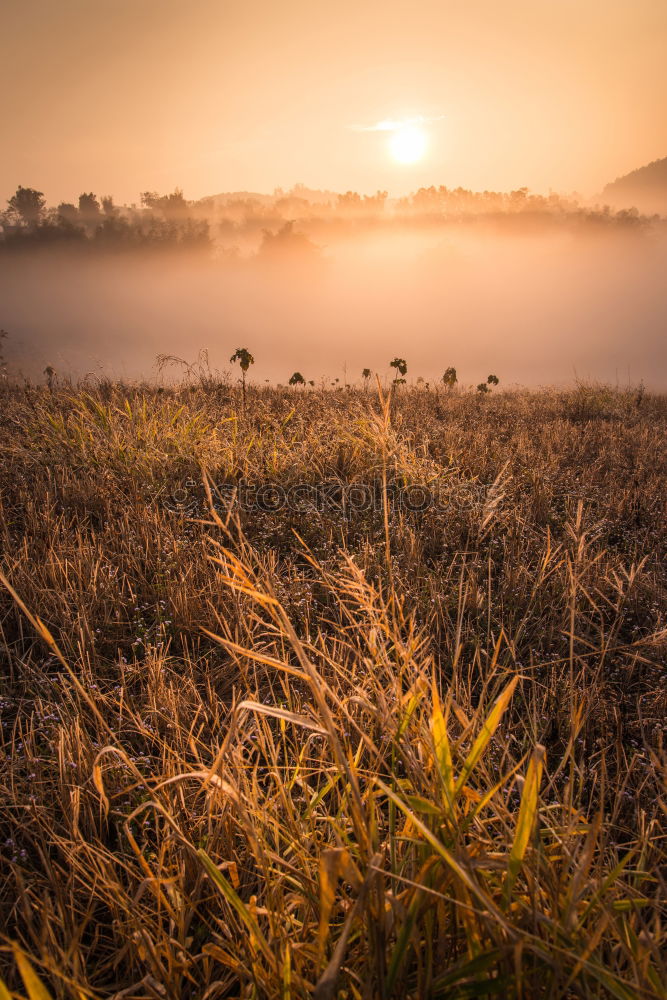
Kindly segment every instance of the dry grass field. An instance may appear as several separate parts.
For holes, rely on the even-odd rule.
[[[584,385],[565,391],[471,393],[402,387],[386,400],[378,390],[249,389],[246,403],[235,384],[209,378],[172,387],[114,384],[0,387],[1,700],[0,763],[0,997],[40,998],[381,998],[656,998],[665,996],[665,766],[667,614],[667,396]]]

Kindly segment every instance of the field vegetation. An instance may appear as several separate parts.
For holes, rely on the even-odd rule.
[[[106,998],[347,997],[659,998],[665,995],[665,753],[667,618],[667,397],[586,384],[567,391],[462,391],[455,373],[437,387],[396,384],[385,393],[364,370],[364,388],[258,387],[245,381],[240,386],[194,370],[177,386],[103,382],[0,385],[1,690],[0,769],[0,997]],[[302,502],[236,503],[249,486],[308,487]],[[373,503],[351,505],[347,489],[368,486]],[[428,502],[405,505],[406,490]],[[325,503],[310,502],[325,483]]]

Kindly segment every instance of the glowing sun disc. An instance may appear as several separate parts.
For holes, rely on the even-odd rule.
[[[390,142],[390,150],[393,157],[398,162],[407,164],[417,162],[424,156],[427,145],[427,138],[425,133],[422,129],[415,126],[405,126],[393,133]]]

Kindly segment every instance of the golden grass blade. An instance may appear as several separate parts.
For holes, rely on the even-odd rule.
[[[275,658],[254,650],[246,648],[202,627],[202,632],[224,647],[234,652],[255,662],[262,664],[300,679],[307,679],[306,675],[301,671]]]
[[[282,970],[282,990],[281,992],[282,1000],[291,1000],[292,996],[292,978],[291,955],[291,950],[288,941],[285,946]]]
[[[195,779],[211,785],[218,790],[223,792],[237,804],[239,799],[237,790],[226,781],[220,777],[211,770],[196,770],[184,774],[176,775],[164,780],[153,786],[153,792],[174,784]]]
[[[401,719],[396,738],[400,739],[407,729],[414,714],[424,695],[423,687],[417,682],[408,698],[408,703],[404,714]]]
[[[447,714],[443,714],[437,688],[434,680],[432,686],[432,693],[433,707],[431,723],[431,729],[434,745],[436,762],[450,813],[453,811],[455,788],[452,756],[447,727]]]
[[[538,797],[545,753],[545,748],[538,744],[532,754],[525,778],[515,833],[509,857],[508,870],[506,878],[504,892],[507,906],[512,888],[522,865],[535,822],[538,806]]]
[[[308,729],[320,735],[327,736],[327,730],[323,727],[312,720],[306,717],[275,706],[264,704],[248,700],[239,703],[236,707],[237,712],[245,709],[262,715],[279,719],[290,722],[301,727]]]
[[[34,970],[26,955],[18,946],[14,945],[13,951],[15,960],[25,988],[27,992],[29,1000],[52,1000],[51,995],[44,986]]]
[[[98,762],[96,761],[93,767],[93,782],[100,797],[105,817],[108,816],[109,810],[109,801],[106,795],[104,785],[101,768]]]
[[[455,786],[455,795],[458,796],[494,734],[511,699],[519,679],[517,674],[509,683],[497,699],[491,711],[473,745],[465,761]]]
[[[320,857],[319,868],[320,900],[320,912],[317,939],[319,962],[323,959],[327,935],[328,935],[330,919],[335,897],[336,886],[339,878],[349,866],[349,852],[343,848],[331,848],[323,851]]]

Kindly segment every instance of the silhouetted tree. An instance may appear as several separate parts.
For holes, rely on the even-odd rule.
[[[174,220],[185,219],[189,213],[189,206],[184,197],[182,190],[177,188],[173,193],[166,195],[160,195],[156,192],[147,191],[141,194],[141,203],[144,207],[152,210],[161,212],[165,219],[170,220]]]
[[[114,204],[112,196],[104,196],[102,199],[102,209],[106,218],[114,218],[118,215],[118,210]]]
[[[28,227],[36,226],[40,221],[46,209],[46,203],[43,193],[31,188],[25,188],[19,185],[16,192],[8,201],[8,207],[7,214],[12,221],[19,222]]]
[[[450,388],[454,386],[457,382],[457,370],[453,367],[448,367],[442,377],[442,380],[445,385]]]
[[[95,225],[100,221],[101,213],[101,209],[100,204],[95,194],[91,193],[82,193],[79,197],[78,203],[81,220],[88,225]]]
[[[61,202],[58,206],[56,211],[57,211],[58,220],[66,225],[75,226],[79,220],[79,213],[78,209],[74,204]]]
[[[152,209],[156,208],[161,196],[156,191],[145,191],[140,194],[140,202],[143,207]]]

